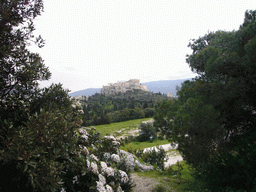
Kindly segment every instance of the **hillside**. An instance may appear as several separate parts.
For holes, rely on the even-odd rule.
[[[148,91],[155,93],[159,93],[166,94],[170,93],[174,96],[176,96],[177,90],[176,92],[176,87],[179,86],[181,86],[181,83],[187,80],[192,80],[188,78],[188,79],[171,80],[155,81],[151,82],[143,83],[142,84],[147,86]]]
[[[101,92],[101,88],[90,88],[86,89],[70,93],[68,94],[73,97],[76,96],[91,96],[97,93],[100,93]]]
[[[154,106],[157,101],[163,99],[168,99],[166,95],[162,95],[162,94],[145,91],[139,89],[135,89],[122,93],[120,92],[113,95],[107,95],[98,93],[93,95],[86,98],[77,98],[83,107],[83,125],[85,126],[92,125],[107,124],[111,122],[119,122],[133,119],[137,119],[151,117],[154,115]]]
[[[176,86],[181,86],[181,83],[185,81],[186,80],[192,80],[188,78],[188,79],[169,80],[157,81],[142,83],[142,85],[146,85],[147,86],[147,90],[154,93],[159,93],[166,94],[170,93],[174,96],[176,96]],[[99,93],[101,92],[101,88],[88,88],[90,89],[86,89],[78,91],[71,93],[68,94],[71,96],[91,96],[95,94],[95,93]]]

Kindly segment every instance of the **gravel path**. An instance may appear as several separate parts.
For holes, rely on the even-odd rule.
[[[132,172],[131,177],[133,181],[136,185],[137,186],[133,187],[132,191],[135,192],[151,192],[154,187],[159,184],[161,184],[154,179],[149,177],[141,177],[136,174],[137,173],[133,173]]]

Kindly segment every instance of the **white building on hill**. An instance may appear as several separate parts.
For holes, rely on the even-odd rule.
[[[117,93],[123,93],[130,90],[139,89],[146,91],[147,91],[147,87],[146,85],[142,85],[140,84],[140,80],[136,79],[132,79],[130,80],[125,82],[109,83],[109,85],[107,86],[103,86],[103,88],[101,90],[101,94],[109,95]]]

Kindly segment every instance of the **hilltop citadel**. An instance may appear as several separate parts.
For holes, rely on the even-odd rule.
[[[146,85],[141,85],[139,79],[132,79],[130,80],[125,82],[109,83],[108,86],[103,86],[103,88],[101,90],[101,94],[110,95],[112,95],[118,93],[124,93],[130,90],[139,89],[144,91],[148,91]]]

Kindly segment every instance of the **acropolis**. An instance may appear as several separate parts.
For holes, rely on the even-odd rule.
[[[103,88],[101,90],[101,94],[110,95],[118,93],[125,93],[125,92],[130,90],[139,89],[145,91],[147,91],[147,86],[145,85],[141,85],[139,79],[132,79],[130,80],[125,82],[109,83],[108,86],[103,86]]]

